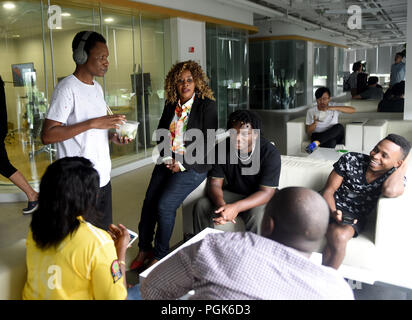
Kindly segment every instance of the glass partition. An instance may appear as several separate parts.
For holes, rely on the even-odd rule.
[[[42,6],[40,2],[31,2],[25,1],[9,2],[9,6],[3,6],[6,2],[0,0],[0,27],[2,31],[0,35],[0,75],[5,83],[5,88],[8,133],[5,139],[5,145],[10,161],[26,178],[30,183],[37,183],[50,162],[51,152],[50,148],[43,146],[40,139],[40,132],[48,104],[48,99],[45,75],[45,62],[43,52],[44,44],[43,39],[44,33],[42,29]],[[0,175],[0,184],[12,184],[9,180]]]
[[[247,109],[249,100],[249,65],[248,40],[246,32],[236,30],[232,28],[225,28],[217,26],[208,25],[206,28],[207,74],[210,80],[210,84],[218,104],[218,119],[220,128],[226,128],[227,116],[234,111],[240,109]]]
[[[314,45],[314,61],[313,66],[314,64],[313,83],[313,95],[318,88],[323,87],[328,87],[332,76],[331,63],[330,65],[331,55],[331,51],[334,48],[329,46],[316,43]]]
[[[270,41],[263,41],[251,42],[250,49],[251,69],[250,100],[250,107],[256,109],[292,109],[306,104],[305,66],[306,60],[306,44],[304,41],[286,40],[272,40]]]
[[[105,77],[96,79],[103,87],[106,101],[114,113],[121,113],[126,115],[128,119],[140,121],[138,134],[134,142],[126,146],[111,145],[110,149],[113,167],[150,155],[152,133],[157,127],[164,104],[164,39],[163,20],[144,16],[139,13],[123,14],[100,8],[98,3],[86,6],[66,5],[64,1],[46,1],[0,1],[0,75],[5,82],[8,122],[8,134],[5,141],[8,154],[13,165],[19,169],[31,184],[37,184],[47,166],[54,160],[55,151],[52,145],[44,146],[41,142],[40,133],[54,87],[60,80],[74,72],[75,64],[72,58],[72,40],[77,32],[90,30],[102,33],[106,39],[109,50],[109,69]],[[51,12],[58,20],[49,20],[48,4],[58,6],[59,11]],[[8,179],[0,176],[0,184],[11,184]],[[2,6],[6,2],[14,4],[10,6]]]
[[[164,83],[166,75],[165,65],[164,34],[164,25],[162,20],[158,20],[142,17],[141,21],[142,39],[142,66],[139,72],[139,65],[137,68],[137,74],[140,79],[136,83],[144,83],[144,91],[137,90],[137,101],[141,101],[137,107],[138,113],[138,120],[141,124],[139,134],[139,143],[145,148],[147,156],[151,154],[151,150],[154,146],[152,139],[153,133],[157,128],[165,103],[165,98]]]

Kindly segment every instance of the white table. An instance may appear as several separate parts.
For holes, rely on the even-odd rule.
[[[362,152],[363,148],[363,128],[366,123],[367,123],[368,119],[358,119],[355,121],[353,121],[346,124],[345,129],[345,134],[346,148],[349,150],[358,152]]]
[[[328,160],[337,161],[344,153],[339,152],[334,149],[330,148],[326,148],[320,147],[317,149],[312,153],[307,156],[307,158],[319,160],[328,161]]]
[[[152,270],[165,261],[175,254],[180,250],[185,247],[197,242],[203,239],[207,234],[212,233],[218,233],[223,232],[223,231],[211,228],[207,228],[202,231],[184,243],[166,256],[161,260],[156,263],[149,268],[146,269],[146,270],[139,274],[139,282],[142,283],[142,282],[148,275]]]

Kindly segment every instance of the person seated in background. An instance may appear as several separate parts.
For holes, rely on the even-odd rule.
[[[331,219],[327,233],[327,244],[323,253],[323,264],[338,269],[344,259],[347,242],[354,237],[358,236],[364,229],[367,219],[367,215],[375,209],[380,196],[390,197],[396,197],[403,194],[404,189],[405,175],[408,165],[411,145],[405,138],[395,134],[390,134],[376,145],[369,155],[353,152],[343,155],[335,164],[326,184],[323,195],[329,205],[331,212]]]
[[[227,126],[228,130],[233,130],[234,135],[217,145],[215,149],[216,161],[208,175],[208,196],[202,198],[195,204],[193,212],[194,232],[198,233],[207,227],[213,228],[214,224],[220,225],[230,222],[235,222],[238,216],[245,222],[246,230],[259,234],[261,222],[266,204],[272,197],[279,182],[281,166],[280,152],[270,142],[260,135],[261,121],[256,114],[248,110],[238,110],[229,115]],[[234,157],[238,161],[234,163],[230,160]],[[248,158],[244,162],[241,154]],[[251,172],[252,166],[257,169]],[[224,161],[218,161],[223,156]],[[227,184],[224,188],[225,177]],[[222,149],[221,155],[218,153]]]
[[[362,71],[362,65],[361,61],[359,61],[354,63],[352,67],[352,71],[353,71],[345,82],[344,87],[345,91],[350,91],[352,97],[358,94],[358,76]]]
[[[404,103],[405,85],[405,81],[401,81],[388,90],[391,93],[385,94],[385,95],[382,101],[380,101],[377,111],[380,112],[404,112]]]
[[[315,95],[318,106],[308,109],[306,116],[306,133],[310,136],[312,143],[306,148],[306,152],[311,153],[318,147],[333,148],[338,144],[344,144],[345,132],[344,126],[338,123],[338,119],[341,112],[346,113],[353,113],[357,110],[350,106],[336,106],[330,102],[331,98],[329,89],[325,87],[321,87],[316,90]]]
[[[314,262],[309,259],[312,253],[319,250],[327,229],[329,216],[329,207],[320,194],[309,189],[298,187],[290,187],[278,191],[267,205],[262,223],[262,236],[249,232],[227,232],[207,234],[204,239],[182,249],[151,271],[141,285],[141,294],[144,299],[178,299],[191,290],[195,293],[189,299],[226,300],[263,299],[267,300],[282,299],[353,299],[353,293],[348,284],[337,271]]]
[[[383,91],[382,87],[378,84],[379,78],[375,76],[373,76],[368,78],[368,85],[367,89],[359,94],[354,96],[353,99],[361,99],[378,100],[382,100],[383,96]]]
[[[38,210],[33,213],[26,244],[27,279],[23,291],[23,299],[57,300],[66,299],[86,300],[93,299],[105,299],[114,300],[127,298],[127,293],[125,275],[125,257],[130,238],[127,229],[123,226],[109,225],[110,234],[104,230],[94,226],[100,214],[96,211],[99,191],[99,175],[90,160],[80,157],[66,157],[58,160],[50,165],[41,179]]]

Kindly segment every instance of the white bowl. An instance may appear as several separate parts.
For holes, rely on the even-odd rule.
[[[117,128],[116,127],[116,132],[119,137],[121,137],[129,139],[135,139],[136,137],[139,122],[127,120],[121,125]]]

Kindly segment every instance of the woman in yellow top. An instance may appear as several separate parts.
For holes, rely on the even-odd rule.
[[[111,234],[90,224],[98,218],[96,208],[99,186],[99,175],[89,160],[79,157],[70,157],[58,160],[48,167],[41,181],[39,199],[39,208],[33,215],[26,245],[27,280],[23,292],[23,299],[82,299],[125,299],[127,295],[125,275],[125,256],[130,237],[127,229],[123,226],[109,226]]]
[[[199,64],[190,60],[175,64],[168,73],[165,83],[166,102],[157,130],[157,141],[161,147],[160,157],[153,171],[150,183],[144,200],[139,227],[139,253],[131,265],[130,269],[140,269],[145,263],[152,264],[166,256],[169,250],[169,242],[174,226],[176,211],[183,201],[206,177],[212,165],[207,163],[207,148],[210,144],[214,148],[214,137],[208,137],[208,133],[216,131],[218,125],[217,110],[212,91],[207,84],[208,80]],[[157,227],[154,243],[154,251],[152,244],[156,223]],[[208,138],[213,140],[207,145]],[[199,151],[192,147],[199,146]],[[200,135],[193,137],[192,133]]]

